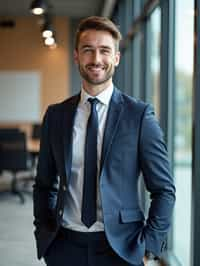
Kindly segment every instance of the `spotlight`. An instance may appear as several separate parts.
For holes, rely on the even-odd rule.
[[[42,36],[45,38],[52,37],[53,35],[53,26],[51,20],[49,16],[45,16],[45,22],[42,29]]]
[[[46,12],[48,8],[48,5],[46,1],[44,0],[34,0],[31,5],[30,8],[31,12],[35,15],[40,15]]]
[[[46,38],[44,42],[45,42],[45,45],[50,46],[51,46],[55,44],[55,40],[54,37],[50,37]]]

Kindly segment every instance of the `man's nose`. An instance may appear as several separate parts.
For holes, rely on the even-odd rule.
[[[93,62],[97,64],[98,62],[99,64],[101,60],[101,56],[99,51],[97,50],[95,50],[93,54]]]

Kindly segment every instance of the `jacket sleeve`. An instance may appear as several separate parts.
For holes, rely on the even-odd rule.
[[[171,223],[172,213],[175,201],[175,189],[172,176],[170,172],[170,168],[168,159],[167,150],[163,138],[163,134],[155,117],[153,108],[148,104],[143,114],[143,118],[141,126],[140,143],[139,147],[140,149],[140,163],[146,187],[150,194],[151,203],[146,224],[144,228],[144,234],[146,246],[146,250],[150,251],[157,256],[165,249],[167,233]]]
[[[45,226],[51,228],[55,223],[55,208],[57,196],[58,188],[58,181],[56,165],[53,155],[52,151],[51,142],[51,117],[53,109],[49,106],[43,120],[41,133],[40,148],[38,164],[36,177],[35,179],[35,183],[33,187],[33,208],[35,220],[34,219],[34,224],[36,227],[41,226]]]

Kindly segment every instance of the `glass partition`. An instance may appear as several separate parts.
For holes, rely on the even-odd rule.
[[[173,250],[176,257],[182,266],[191,266],[190,259],[191,247],[190,249],[191,241],[191,202],[192,168],[192,96],[193,76],[194,28],[194,3],[190,0],[176,0],[176,29],[175,62],[176,70],[175,75],[176,79],[175,98],[175,125],[174,148],[174,168],[175,182],[177,190],[177,199],[174,212],[173,243]]]

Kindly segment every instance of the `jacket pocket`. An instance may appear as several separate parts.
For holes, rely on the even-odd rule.
[[[124,210],[120,210],[120,219],[122,223],[126,223],[138,221],[144,221],[145,218],[143,212],[141,210],[137,209],[122,209]]]

